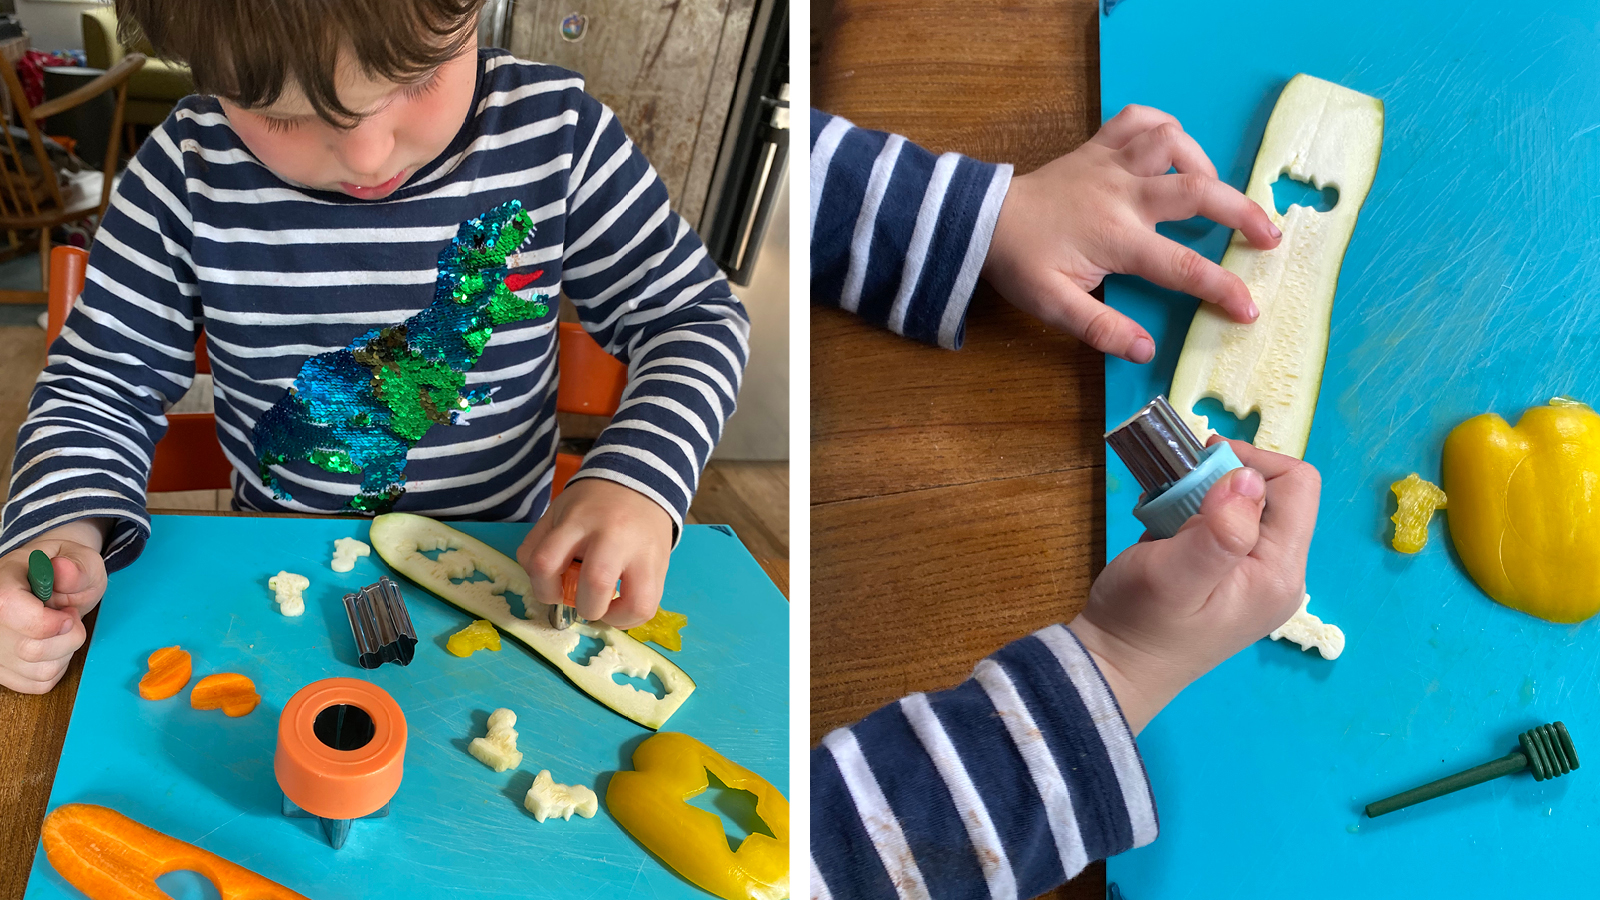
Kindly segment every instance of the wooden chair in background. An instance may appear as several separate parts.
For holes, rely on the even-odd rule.
[[[5,139],[0,148],[0,231],[38,231],[42,291],[0,291],[0,303],[46,303],[50,292],[50,231],[61,224],[92,218],[98,223],[109,203],[120,154],[120,135],[128,81],[145,63],[146,56],[130,53],[99,77],[65,95],[35,107],[29,104],[13,66],[0,64],[0,76],[20,122],[26,130],[31,151],[31,166],[8,127],[0,127]],[[55,167],[45,147],[41,123],[47,118],[76,107],[111,90],[117,91],[102,171],[64,186],[63,173]]]
[[[169,431],[156,446],[148,488],[152,492],[231,489],[230,476],[232,469],[217,440],[215,416],[211,413],[168,413]],[[627,381],[627,367],[605,352],[578,324],[562,322],[558,331],[560,379],[558,385],[557,408],[559,412],[608,417],[616,412]],[[83,289],[88,253],[76,247],[58,247],[51,251],[46,343],[54,343],[71,306]],[[581,463],[581,454],[557,452],[552,497],[559,494]],[[196,374],[210,374],[203,332],[196,337]]]

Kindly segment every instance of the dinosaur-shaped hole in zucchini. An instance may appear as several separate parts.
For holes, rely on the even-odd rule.
[[[706,769],[708,786],[706,790],[687,800],[688,804],[718,816],[722,820],[725,833],[731,850],[737,851],[740,845],[752,834],[762,834],[773,838],[772,832],[757,812],[757,799],[752,792],[727,786],[714,773]]]
[[[665,685],[654,671],[645,671],[642,676],[623,671],[612,672],[612,680],[617,684],[626,686],[651,694],[659,699],[666,695]],[[568,654],[568,658],[581,665],[586,666],[606,648],[606,643],[603,639],[585,634],[576,634],[577,640],[573,648]],[[604,666],[607,662],[602,660]]]
[[[1336,186],[1330,184],[1320,188],[1311,183],[1295,179],[1285,171],[1272,185],[1274,204],[1279,215],[1287,215],[1290,206],[1301,206],[1317,212],[1328,212],[1338,205],[1339,192]]]
[[[1210,428],[1226,438],[1247,442],[1253,442],[1260,424],[1260,411],[1253,411],[1241,419],[1226,409],[1217,398],[1206,396],[1194,404],[1192,411],[1195,415],[1202,417]]]
[[[519,618],[528,618],[522,595],[509,590],[505,590],[496,595],[505,600],[513,615]],[[479,582],[491,582],[495,580],[481,570],[475,569],[468,578],[450,578],[452,584],[461,584]]]

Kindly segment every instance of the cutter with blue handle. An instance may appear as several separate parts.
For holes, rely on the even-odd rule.
[[[1226,440],[1207,447],[1203,446],[1163,396],[1159,395],[1125,422],[1105,434],[1104,439],[1123,461],[1145,492],[1132,513],[1147,527],[1151,537],[1161,539],[1172,537],[1188,519],[1198,512],[1206,492],[1226,473],[1243,466]]]

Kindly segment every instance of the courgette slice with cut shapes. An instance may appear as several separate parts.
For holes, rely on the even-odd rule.
[[[1203,441],[1216,431],[1193,408],[1202,398],[1213,398],[1240,419],[1258,411],[1261,419],[1253,442],[1256,447],[1304,458],[1326,358],[1333,301],[1342,262],[1360,210],[1374,180],[1382,145],[1384,112],[1381,100],[1301,73],[1286,85],[1271,114],[1245,193],[1265,210],[1284,235],[1273,250],[1258,250],[1236,231],[1220,265],[1243,279],[1261,313],[1254,324],[1236,323],[1214,306],[1202,302],[1193,319],[1174,374],[1170,397],[1173,406]],[[1323,213],[1298,204],[1277,215],[1272,185],[1284,174],[1322,190],[1332,185],[1339,193],[1335,205]]]
[[[485,619],[556,666],[577,687],[606,706],[649,729],[659,729],[696,689],[693,680],[670,660],[620,630],[604,624],[580,622],[563,631],[548,625],[548,606],[531,596],[531,582],[520,564],[477,539],[434,519],[403,512],[377,516],[371,524],[370,543],[388,565],[440,598],[479,619]],[[653,673],[665,690],[663,697],[614,680],[618,673],[643,680]],[[569,657],[583,636],[601,640],[605,646],[584,664]],[[503,595],[508,592],[522,596],[526,618],[516,616]],[[480,571],[487,581],[464,581]],[[428,559],[426,552],[441,551],[437,559]]]

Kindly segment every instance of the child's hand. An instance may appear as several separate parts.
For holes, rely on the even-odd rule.
[[[517,559],[529,574],[536,599],[561,598],[561,575],[575,558],[583,561],[576,602],[577,614],[590,621],[600,620],[619,628],[633,627],[650,620],[659,605],[671,547],[672,521],[666,511],[646,496],[619,484],[598,478],[585,478],[571,482],[532,529],[518,550]],[[619,578],[621,597],[611,602]]]
[[[1200,215],[1243,232],[1253,245],[1266,250],[1276,246],[1282,234],[1258,205],[1219,179],[1208,157],[1172,116],[1147,107],[1127,106],[1084,145],[1037,170],[1014,179],[1003,202],[983,271],[984,277],[1013,304],[1051,326],[1065,330],[1099,350],[1140,363],[1153,359],[1154,345],[1148,333],[1135,322],[1094,299],[1089,293],[1111,272],[1133,274],[1218,305],[1236,321],[1251,322],[1259,315],[1242,280],[1190,249],[1155,233],[1155,224]]]
[[[1144,540],[1117,556],[1094,582],[1086,609],[1069,625],[1100,666],[1135,734],[1187,684],[1291,618],[1303,597],[1306,561],[1319,503],[1320,476],[1310,464],[1233,440],[1233,448],[1246,467],[1230,472],[1209,490],[1198,513],[1170,540]]]
[[[106,586],[105,564],[100,554],[108,524],[101,520],[83,520],[57,528],[0,558],[0,684],[18,692],[39,694],[49,691],[64,675],[73,653],[85,642],[86,632],[81,620],[100,601]],[[28,579],[28,558],[33,550],[42,550],[54,559],[54,586],[50,604],[41,603],[31,591]]]

